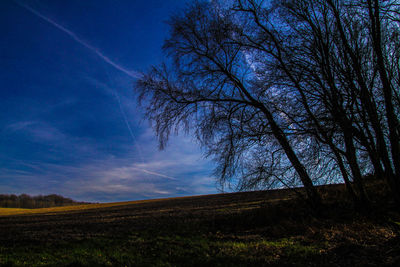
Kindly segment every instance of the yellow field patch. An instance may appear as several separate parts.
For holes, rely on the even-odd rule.
[[[223,195],[225,194],[211,194],[209,195],[188,196],[180,197],[165,198],[131,201],[122,202],[104,203],[86,204],[69,206],[59,207],[43,208],[31,209],[9,208],[0,208],[0,216],[24,215],[35,214],[50,214],[66,212],[83,210],[90,209],[104,208],[118,206],[139,204],[146,203],[156,202],[169,200],[186,199],[191,199],[204,198],[214,196]],[[266,200],[249,202],[246,204],[260,204]],[[282,200],[273,198],[268,201],[277,201]],[[238,206],[238,204],[228,204],[225,206]],[[254,207],[250,208],[253,209]]]
[[[18,215],[39,214],[47,214],[64,212],[75,211],[90,209],[104,208],[118,206],[139,204],[146,203],[156,202],[175,199],[195,198],[208,196],[207,194],[202,196],[198,196],[176,197],[168,198],[152,199],[132,201],[119,202],[107,203],[102,203],[86,204],[67,206],[60,207],[42,208],[32,209],[10,208],[0,208],[0,216]]]
[[[35,214],[40,214],[55,213],[73,211],[83,210],[90,209],[102,208],[127,205],[144,203],[148,202],[161,201],[161,199],[153,199],[149,200],[145,200],[133,201],[122,202],[106,203],[86,204],[69,206],[59,207],[44,208],[32,209],[10,208],[0,208],[0,216],[16,215]]]
[[[23,213],[29,209],[13,208],[0,208],[0,215],[7,215],[18,214]]]

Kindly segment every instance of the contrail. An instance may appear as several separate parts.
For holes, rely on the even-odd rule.
[[[142,150],[136,137],[132,130],[126,114],[123,108],[120,97],[115,86],[112,86],[114,95],[117,100],[119,107],[125,123],[132,138],[134,145],[136,144],[138,150],[139,156],[142,162],[143,164],[144,162],[143,156],[142,154]],[[143,172],[147,174],[153,175],[165,178],[172,180],[178,180],[177,178],[170,176],[165,175],[157,172],[151,171],[141,168],[136,167],[132,167],[132,169],[137,170]],[[106,67],[105,65],[105,69],[109,82],[114,84],[113,80],[112,80]]]
[[[132,167],[132,169],[138,170],[143,172],[149,174],[165,178],[172,180],[178,180],[178,179],[173,177],[158,173],[157,172],[149,171],[145,169],[140,168]]]
[[[126,114],[123,108],[120,97],[115,86],[115,84],[111,79],[110,75],[106,66],[105,65],[105,70],[107,78],[112,85],[112,91],[118,103],[120,111],[123,117],[125,123],[134,143],[138,144],[138,143],[134,134],[132,130]]]
[[[109,82],[112,83],[112,91],[116,99],[121,113],[128,130],[129,133],[132,139],[134,145],[136,144],[138,150],[139,156],[142,162],[144,163],[144,162],[141,149],[136,137],[132,130],[125,111],[124,110],[122,105],[121,100],[115,85],[114,80],[112,80],[112,79],[107,68],[107,66],[104,66],[105,72],[106,72],[106,76]]]
[[[115,68],[123,72],[129,76],[136,79],[141,77],[141,74],[135,71],[131,71],[126,69],[122,66],[118,64],[103,54],[100,50],[93,46],[89,44],[77,36],[75,33],[42,14],[28,5],[15,1],[15,3],[29,11],[33,14],[49,23],[54,26],[68,35],[77,42],[90,50],[100,57],[103,61]],[[119,105],[120,110],[123,116],[123,118],[134,143],[138,144],[129,123],[125,112],[123,109],[121,101],[116,89],[114,89],[114,93],[116,98]],[[172,180],[177,180],[176,178],[155,172],[140,168],[134,168],[135,169],[141,171],[145,173],[165,178]],[[108,78],[110,79],[109,75],[106,69]],[[139,147],[139,153],[141,153]]]
[[[131,71],[126,69],[106,56],[98,49],[89,44],[77,36],[75,33],[42,14],[28,5],[15,1],[15,3],[29,11],[33,14],[42,19],[46,21],[65,33],[69,35],[72,39],[79,43],[93,52],[97,55],[104,61],[115,68],[123,72],[129,76],[136,79],[137,78],[141,77],[141,74],[135,71]]]
[[[139,74],[134,71],[130,71],[119,65],[110,59],[102,53],[96,48],[84,41],[80,38],[73,32],[49,18],[27,5],[23,4],[19,2],[16,2],[17,4],[26,9],[35,15],[51,24],[62,31],[70,36],[74,40],[80,44],[87,48],[96,54],[105,62],[117,69],[123,72],[133,78],[138,78]],[[128,122],[127,117],[122,107],[120,98],[114,87],[113,92],[118,102],[120,110],[123,116],[125,123],[132,138],[134,142],[136,142],[135,137],[129,123]],[[109,81],[110,79],[107,69],[106,68],[106,70]]]

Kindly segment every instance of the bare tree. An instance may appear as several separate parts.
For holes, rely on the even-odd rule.
[[[285,122],[281,114],[274,112],[269,96],[273,90],[267,84],[259,85],[253,72],[247,61],[245,51],[240,43],[235,41],[235,36],[240,29],[228,12],[212,9],[208,3],[196,3],[180,16],[176,16],[171,19],[171,36],[166,42],[164,47],[174,61],[172,71],[168,71],[166,67],[154,68],[135,84],[140,91],[141,103],[147,103],[148,118],[155,123],[155,128],[162,147],[173,128],[178,129],[182,126],[186,129],[195,128],[199,138],[210,154],[215,155],[219,165],[216,171],[222,180],[250,167],[246,162],[261,149],[279,146],[286,158],[291,164],[306,190],[308,197],[313,204],[318,205],[321,200],[306,169],[295,152],[287,134],[281,126]]]
[[[147,116],[153,123],[162,148],[166,143],[171,132],[192,129],[207,151],[218,163],[215,173],[223,186],[234,178],[239,189],[282,186],[293,187],[303,185],[311,202],[318,206],[321,200],[314,185],[343,179],[350,195],[359,207],[369,202],[362,177],[372,170],[379,177],[385,177],[394,197],[400,200],[400,146],[399,142],[400,42],[400,6],[397,1],[359,0],[286,0],[282,1],[236,0],[228,2],[197,2],[191,5],[180,15],[172,17],[170,38],[165,42],[164,49],[172,60],[144,74],[136,83],[140,101],[147,108]]]
[[[380,105],[384,99],[381,93],[383,82],[378,82],[379,65],[372,59],[376,53],[373,44],[374,39],[366,26],[371,20],[368,16],[368,7],[361,1],[311,1],[303,0],[276,1],[268,4],[263,1],[238,1],[233,9],[237,12],[245,14],[247,20],[246,29],[241,33],[243,46],[247,48],[256,60],[254,64],[265,80],[274,80],[282,94],[291,94],[291,98],[297,98],[297,102],[302,103],[302,109],[292,101],[290,105],[295,106],[296,110],[290,117],[297,128],[314,135],[317,140],[329,146],[342,173],[350,194],[354,196],[341,156],[344,155],[356,185],[362,204],[367,201],[362,179],[361,165],[372,165],[377,175],[386,177],[395,197],[399,192],[391,165],[396,165],[396,157],[392,155],[393,163],[388,153],[386,136],[387,130],[395,134],[396,125],[382,122],[382,116],[385,112],[388,118],[388,108],[382,109]],[[386,38],[383,47],[397,47],[398,40]],[[391,7],[399,5],[385,5],[386,13],[396,14]],[[360,162],[363,152],[368,153],[369,161]],[[386,57],[395,52],[380,53]],[[291,88],[298,92],[292,94]],[[281,110],[291,110],[286,107]]]
[[[395,113],[394,100],[393,94],[394,94],[400,90],[390,78],[391,75],[393,77],[396,70],[390,67],[390,58],[394,51],[392,49],[399,46],[399,38],[393,39],[393,33],[398,36],[399,32],[398,25],[398,20],[400,16],[399,11],[399,3],[396,1],[385,1],[381,3],[377,0],[374,1],[368,0],[367,4],[369,19],[369,28],[375,60],[375,64],[378,71],[381,84],[380,85],[384,98],[386,118],[389,130],[389,137],[391,149],[392,161],[395,171],[393,176],[391,172],[388,178],[389,178],[389,182],[396,192],[396,193],[400,193],[400,151],[399,134],[400,126],[399,119]],[[394,32],[385,32],[383,26],[388,27],[386,28]],[[393,22],[391,15],[395,16]]]

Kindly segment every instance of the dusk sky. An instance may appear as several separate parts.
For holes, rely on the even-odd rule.
[[[23,1],[1,0],[0,6],[0,194],[16,194],[45,195],[55,193],[81,201],[106,202],[216,193],[215,180],[212,176],[213,163],[205,159],[192,137],[181,135],[172,137],[165,151],[158,151],[156,138],[149,124],[143,117],[143,111],[137,106],[132,84],[139,73],[164,60],[161,47],[168,34],[168,26],[165,22],[172,13],[184,7],[186,0],[84,0],[41,0]]]

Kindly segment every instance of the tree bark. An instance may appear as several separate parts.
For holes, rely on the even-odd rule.
[[[371,25],[371,32],[374,50],[378,68],[380,79],[382,83],[382,91],[384,95],[386,117],[389,128],[389,138],[393,163],[395,170],[395,175],[390,177],[391,183],[395,190],[397,196],[400,194],[400,147],[398,130],[399,128],[399,123],[394,111],[392,86],[387,75],[382,48],[382,37],[379,6],[379,1],[375,0],[373,5],[371,0],[368,0],[368,7]]]

